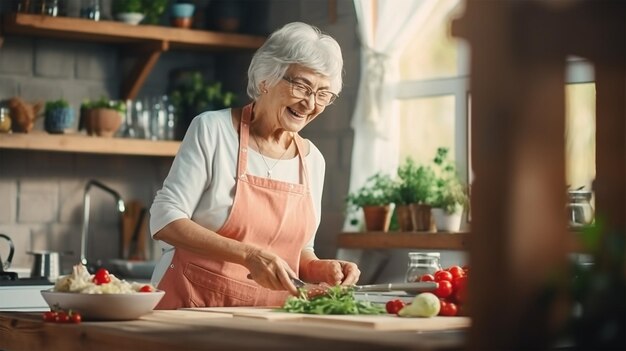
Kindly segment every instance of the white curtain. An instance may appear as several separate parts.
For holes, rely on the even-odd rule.
[[[359,36],[361,40],[361,76],[355,109],[351,123],[354,133],[349,192],[355,191],[363,185],[368,177],[379,171],[393,175],[399,163],[399,117],[397,104],[394,100],[396,85],[398,81],[398,63],[402,50],[413,36],[420,34],[422,29],[432,22],[434,16],[440,19],[442,13],[446,13],[457,0],[354,0],[358,25]],[[357,230],[346,221],[345,230]]]

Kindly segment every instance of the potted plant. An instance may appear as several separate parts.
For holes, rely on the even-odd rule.
[[[137,25],[143,20],[145,16],[145,12],[144,5],[142,0],[114,0],[112,4],[112,11],[116,19],[125,23],[133,25]]]
[[[176,80],[174,88],[170,94],[170,100],[175,109],[179,123],[178,126],[177,137],[182,138],[188,126],[193,118],[200,113],[210,110],[216,110],[226,108],[232,106],[236,101],[236,95],[232,92],[222,90],[222,83],[217,81],[213,82],[206,81],[200,71],[190,71],[180,73]]]
[[[57,134],[64,133],[65,129],[69,129],[75,120],[74,111],[66,100],[62,99],[46,102],[45,106],[44,121],[44,128],[48,133]]]
[[[448,159],[448,148],[439,147],[434,161],[436,176],[434,193],[430,201],[433,215],[438,231],[458,231],[460,227],[462,214],[469,201],[465,187],[457,175],[455,165]]]
[[[126,106],[124,102],[120,101],[112,100],[103,97],[98,100],[92,101],[87,100],[81,104],[81,113],[79,125],[79,130],[86,129],[89,136],[92,135],[107,137],[111,137],[115,134],[122,124],[126,110]]]
[[[389,175],[378,172],[368,178],[363,186],[354,192],[349,193],[346,199],[348,207],[348,214],[353,217],[358,211],[358,209],[362,209],[366,231],[388,231],[392,215],[391,206],[393,196],[394,181]],[[353,224],[357,220],[353,218]]]
[[[410,158],[406,158],[404,162],[398,167],[397,174],[397,180],[394,187],[394,196],[393,201],[396,205],[395,209],[398,222],[401,231],[427,231],[431,229],[431,210],[428,202],[433,193],[435,181],[435,175],[433,171],[430,167],[416,164],[414,160]]]

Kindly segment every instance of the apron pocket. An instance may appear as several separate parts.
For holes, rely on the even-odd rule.
[[[193,263],[186,264],[186,266],[183,274],[190,284],[190,302],[197,307],[241,306],[249,306],[253,305],[258,288],[252,285],[246,284],[213,272]]]

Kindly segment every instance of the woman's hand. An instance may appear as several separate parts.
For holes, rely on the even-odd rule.
[[[293,295],[298,296],[298,290],[289,278],[297,276],[289,266],[283,259],[271,252],[258,249],[252,249],[246,256],[245,261],[245,265],[251,273],[247,276],[263,287],[274,290],[287,290]]]
[[[324,282],[331,285],[355,285],[360,277],[360,271],[355,263],[341,260],[319,259],[309,261],[307,268],[308,276],[320,282]]]

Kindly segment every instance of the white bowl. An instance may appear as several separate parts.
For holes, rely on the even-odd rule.
[[[118,21],[121,21],[125,23],[133,25],[137,25],[143,20],[144,16],[143,14],[139,13],[119,13],[115,16]]]
[[[152,311],[164,295],[164,291],[158,290],[154,292],[140,292],[133,294],[91,294],[60,292],[55,292],[51,290],[41,290],[42,296],[51,309],[59,308],[65,310],[72,310],[80,313],[82,318],[86,320],[131,320],[136,319]]]

